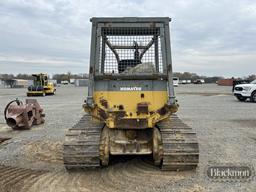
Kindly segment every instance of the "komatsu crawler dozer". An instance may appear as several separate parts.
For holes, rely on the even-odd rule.
[[[125,155],[151,155],[155,165],[161,167],[162,170],[183,170],[192,169],[197,166],[199,158],[199,152],[196,134],[174,114],[179,109],[175,97],[173,83],[170,38],[169,26],[170,18],[166,17],[146,18],[129,18],[91,18],[92,28],[88,94],[87,98],[83,106],[84,110],[87,112],[78,123],[68,130],[64,144],[64,164],[67,169],[98,167],[108,165],[110,156]]]

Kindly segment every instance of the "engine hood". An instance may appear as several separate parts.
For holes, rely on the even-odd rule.
[[[240,84],[238,85],[234,86],[236,87],[254,87],[256,85],[254,84]]]

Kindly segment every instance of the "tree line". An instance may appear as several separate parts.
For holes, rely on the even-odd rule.
[[[52,78],[52,79],[57,80],[57,83],[61,83],[61,81],[66,81],[70,82],[71,79],[88,79],[89,75],[87,74],[73,74],[69,72],[65,74],[54,74]]]
[[[57,80],[57,83],[61,83],[61,81],[66,81],[70,82],[70,79],[88,79],[88,74],[73,74],[70,72],[66,72],[68,73],[58,74],[54,74],[51,79]],[[0,80],[7,81],[14,81],[12,80],[16,79],[33,80],[33,78],[32,74],[16,74],[18,75],[10,74],[0,74]]]
[[[218,76],[209,77],[205,76],[201,76],[195,73],[186,72],[182,73],[178,72],[174,72],[173,76],[177,77],[181,80],[189,80],[193,81],[197,79],[204,79],[205,81],[205,83],[217,83],[215,82],[221,79],[224,79],[224,77]]]
[[[201,76],[195,73],[186,72],[182,73],[178,72],[174,72],[173,76],[176,77],[177,77],[181,80],[191,80],[193,81],[197,79],[204,79],[205,81],[205,83],[216,83],[218,80],[223,79],[225,78],[221,76],[214,76],[210,77],[206,76]],[[250,74],[252,75],[241,77],[236,78],[232,77],[229,78],[239,79],[243,79],[246,80],[251,81],[255,79],[256,79],[256,75],[254,74]]]
[[[224,77],[218,76],[206,77],[208,76],[201,76],[195,73],[186,72],[180,73],[182,72],[174,72],[173,76],[176,77],[177,77],[181,80],[191,80],[193,81],[197,79],[204,79],[206,83],[214,83],[219,80],[222,79],[224,79]],[[51,78],[57,81],[57,83],[61,83],[61,81],[66,81],[70,82],[71,79],[88,79],[88,74],[72,74],[71,72],[67,72],[67,73],[58,74],[54,74]],[[0,74],[0,79],[4,80],[5,81],[10,81],[14,79],[21,79],[28,80],[32,80],[33,78],[32,74],[19,74],[15,75],[11,74]],[[256,75],[254,74],[244,77],[236,78],[239,79],[246,79],[250,81],[256,79]]]

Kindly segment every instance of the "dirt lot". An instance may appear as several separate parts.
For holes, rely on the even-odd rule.
[[[37,99],[44,109],[46,116],[45,124],[34,127],[29,131],[13,131],[5,124],[3,113],[5,105],[11,100],[17,98],[25,100],[25,89],[0,89],[0,137],[11,137],[13,138],[0,144],[0,191],[52,191],[56,192],[69,191],[181,191],[189,192],[218,191],[236,192],[241,191],[256,191],[256,181],[230,183],[226,182],[218,183],[210,181],[206,176],[205,169],[210,165],[220,163],[248,163],[256,167],[256,118],[255,114],[256,104],[248,102],[239,102],[232,96],[230,87],[220,87],[216,85],[182,85],[175,89],[180,106],[178,114],[183,121],[192,127],[198,134],[200,149],[200,162],[197,170],[182,172],[164,172],[155,167],[144,157],[120,158],[113,160],[108,168],[68,173],[64,168],[62,162],[62,147],[65,131],[78,121],[83,114],[81,105],[86,96],[86,88],[67,86],[58,87],[57,96],[39,97]]]

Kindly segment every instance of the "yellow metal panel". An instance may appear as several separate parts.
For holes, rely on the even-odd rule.
[[[178,105],[172,106],[167,106],[168,95],[166,91],[154,91],[95,91],[93,97],[95,105],[91,107],[85,104],[84,106],[84,110],[89,113],[95,118],[105,122],[109,128],[153,128],[156,123],[166,118],[173,113],[177,112]],[[148,109],[148,113],[139,112],[136,106],[140,103],[147,103]],[[122,106],[120,109],[120,104]]]
[[[164,106],[167,102],[168,96],[166,91],[123,91],[125,92],[119,91],[96,91],[98,92],[94,92],[94,100],[97,105],[101,106],[101,104],[100,100],[106,100],[108,103],[108,107],[111,108],[115,108],[114,106],[118,107],[119,105],[123,105],[125,111],[128,112],[136,112],[137,110],[137,104],[143,102],[147,102],[149,105],[149,111],[154,111],[159,109]],[[144,94],[144,97],[142,97],[142,94]]]

